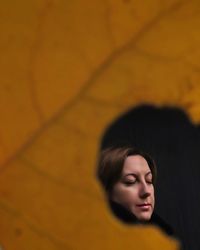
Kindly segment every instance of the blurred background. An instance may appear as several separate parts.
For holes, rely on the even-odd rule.
[[[45,0],[14,1],[10,0],[2,2],[0,9],[0,25],[1,29],[0,50],[0,219],[0,243],[4,250],[19,250],[98,249],[178,249],[178,242],[167,237],[158,229],[153,227],[139,227],[127,228],[114,219],[107,208],[101,188],[95,177],[95,171],[100,141],[105,130],[113,121],[128,110],[144,103],[160,107],[165,106],[176,107],[184,110],[195,126],[200,122],[200,59],[200,2],[196,0],[187,1],[167,0],[147,0],[143,1],[121,0],[87,0],[83,1]]]

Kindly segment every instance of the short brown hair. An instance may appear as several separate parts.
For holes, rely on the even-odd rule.
[[[114,184],[120,179],[125,160],[128,156],[135,155],[139,155],[143,157],[147,162],[150,169],[151,170],[153,179],[152,180],[154,186],[155,182],[157,173],[156,169],[156,165],[154,161],[148,154],[141,151],[135,148],[129,147],[109,147],[111,148],[104,149],[100,154],[98,166],[97,171],[97,176],[104,188],[106,192],[110,192],[112,189]]]

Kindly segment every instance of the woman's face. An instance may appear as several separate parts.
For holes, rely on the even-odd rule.
[[[150,219],[154,208],[154,187],[152,183],[152,174],[147,162],[142,156],[138,155],[134,155],[132,156],[128,156],[125,161],[124,164],[121,176],[117,183],[114,184],[111,194],[111,200],[115,201],[127,209],[135,215],[138,220],[145,221]]]

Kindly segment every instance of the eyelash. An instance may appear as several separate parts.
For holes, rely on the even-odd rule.
[[[125,182],[125,185],[129,186],[134,184],[138,181],[136,180],[133,182]]]
[[[134,184],[138,181],[136,179],[135,181],[129,182],[125,182],[125,185],[129,186]],[[153,182],[151,181],[146,181],[147,184],[153,184]]]

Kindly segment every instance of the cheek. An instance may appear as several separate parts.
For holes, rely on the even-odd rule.
[[[132,189],[134,188],[130,189],[125,187],[126,188],[120,188],[116,187],[113,189],[112,196],[113,200],[122,204],[125,204],[133,202],[137,199],[137,194],[136,190]]]
[[[154,208],[155,201],[154,188],[153,188],[151,193],[152,195],[153,206]]]

